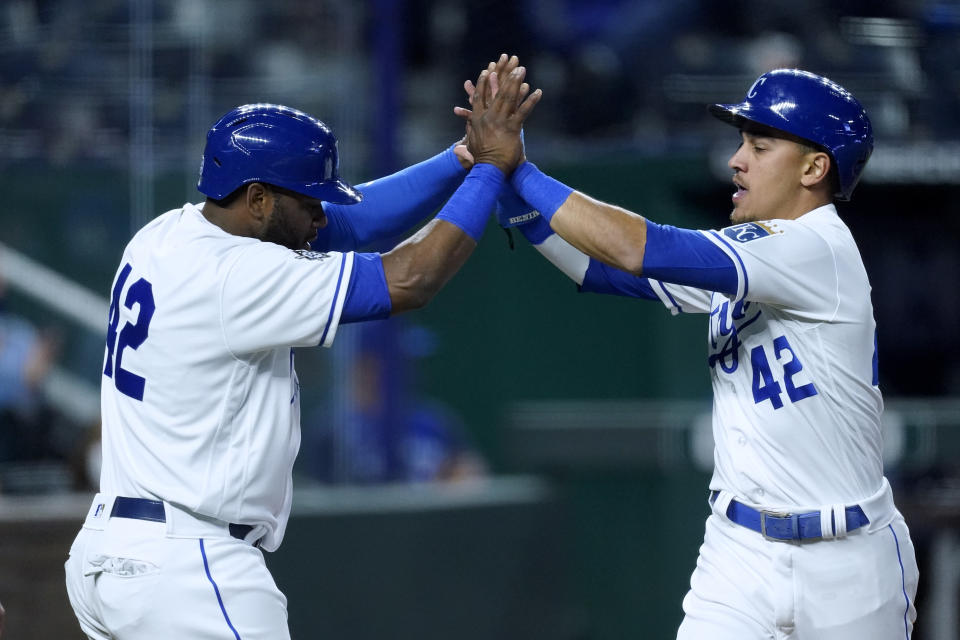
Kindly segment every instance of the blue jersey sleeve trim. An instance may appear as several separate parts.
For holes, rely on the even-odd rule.
[[[658,300],[659,298],[653,290],[648,279],[644,277],[634,275],[610,266],[591,258],[580,288],[581,292],[621,295],[645,299]]]
[[[364,197],[360,203],[351,205],[323,204],[328,222],[327,226],[319,230],[317,239],[310,244],[314,251],[351,251],[371,244],[395,239],[436,211],[462,181],[466,171],[459,163],[451,148],[440,154],[386,177],[356,186]]]
[[[673,307],[680,313],[684,312],[682,307],[676,300],[662,282],[655,280],[653,282],[656,284],[670,302]],[[653,295],[656,295],[655,291]]]
[[[392,307],[381,256],[375,253],[356,253],[354,259],[354,263],[339,324],[347,324],[360,321],[382,319],[389,317]]]
[[[743,283],[743,294],[737,297],[740,299],[746,299],[749,291],[749,281],[747,271],[742,259],[739,254],[728,241],[715,231],[710,231],[711,234],[725,246],[736,259],[739,264],[740,273],[742,273]],[[724,293],[737,293],[736,288],[731,292],[724,291]]]
[[[643,264],[643,274],[650,278],[698,288],[732,294],[737,293],[739,281],[737,270],[732,258],[698,231],[677,228],[669,225],[660,225],[647,219],[647,234]]]
[[[330,305],[330,310],[327,321],[322,334],[319,344],[323,345],[325,343],[326,337],[330,328],[341,286],[345,267],[348,256],[348,254],[343,254],[341,257],[341,263],[336,286]]]

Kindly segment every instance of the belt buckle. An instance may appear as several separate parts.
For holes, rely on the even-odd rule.
[[[785,538],[773,537],[768,535],[766,529],[766,517],[787,518],[796,518],[796,515],[786,512],[780,512],[764,510],[760,510],[760,521],[761,533],[765,540],[782,542]]]

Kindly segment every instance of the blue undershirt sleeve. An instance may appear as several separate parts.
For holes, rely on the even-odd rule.
[[[389,318],[392,307],[381,256],[376,253],[355,253],[354,263],[340,320],[340,325],[361,321]]]
[[[732,259],[722,250],[698,231],[677,228],[669,225],[660,225],[647,219],[647,236],[643,264],[643,275],[653,279],[733,295],[738,292],[738,274]]]
[[[654,300],[659,300],[646,277],[634,275],[610,266],[591,258],[580,289],[581,292],[609,294]]]
[[[467,173],[454,154],[452,146],[442,153],[389,176],[356,186],[364,197],[360,203],[351,205],[323,204],[328,225],[318,231],[318,238],[310,244],[314,251],[350,251],[378,242],[397,238],[434,213],[455,190]]]

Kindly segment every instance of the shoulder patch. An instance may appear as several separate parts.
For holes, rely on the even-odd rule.
[[[737,242],[744,243],[772,235],[783,233],[776,223],[772,222],[749,222],[725,228],[722,231],[725,236]]]
[[[309,260],[322,261],[328,258],[330,254],[323,252],[319,252],[307,250],[294,250],[294,253],[297,254],[297,259],[304,259]]]

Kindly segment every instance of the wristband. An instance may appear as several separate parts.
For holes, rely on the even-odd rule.
[[[513,172],[511,182],[518,195],[541,214],[548,222],[573,191],[573,189],[543,173],[532,162],[525,162]]]
[[[504,173],[493,164],[477,163],[469,172],[461,185],[435,218],[445,220],[458,227],[474,240],[478,242],[487,224],[487,220],[494,207],[497,196],[504,181]]]

